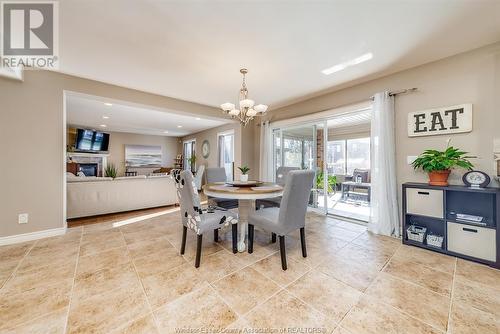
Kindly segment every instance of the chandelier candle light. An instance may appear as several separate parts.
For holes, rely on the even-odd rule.
[[[248,98],[248,90],[246,86],[245,76],[249,71],[243,67],[240,72],[243,76],[242,86],[239,93],[239,109],[236,109],[235,105],[231,103],[225,103],[221,105],[223,112],[230,115],[232,119],[237,118],[244,127],[256,116],[262,116],[267,110],[269,106],[261,104],[255,105],[254,101]]]

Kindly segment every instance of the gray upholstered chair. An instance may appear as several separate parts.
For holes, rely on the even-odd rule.
[[[202,210],[199,196],[195,185],[193,176],[190,171],[181,171],[175,178],[176,182],[177,192],[180,202],[180,209],[183,228],[182,240],[180,253],[184,255],[186,243],[187,230],[188,228],[197,234],[197,246],[195,262],[195,266],[197,269],[200,265],[202,242],[203,234],[208,231],[214,231],[214,241],[218,242],[218,230],[222,227],[231,224],[233,231],[233,236],[237,233],[237,225],[238,221],[233,214],[226,210]],[[233,251],[237,248],[237,240],[233,237]]]
[[[297,229],[300,229],[302,252],[303,257],[307,257],[305,238],[305,217],[309,198],[313,183],[315,172],[311,170],[301,170],[299,171],[292,171],[288,174],[280,207],[265,208],[251,213],[248,218],[248,252],[252,254],[253,250],[254,226],[257,226],[268,232],[271,232],[279,236],[282,267],[283,271],[287,269],[285,246],[285,236]]]
[[[282,166],[277,168],[276,173],[276,182],[278,185],[285,186],[287,179],[289,173],[294,170],[299,170],[299,167],[286,167]],[[280,207],[282,197],[267,198],[265,199],[256,200],[256,210],[263,208],[272,207]],[[273,237],[273,241],[276,239]]]
[[[224,168],[207,168],[206,173],[207,181],[208,183],[221,182],[227,182],[226,176],[226,172]],[[227,209],[231,209],[238,208],[238,201],[233,199],[229,199],[210,197],[209,195],[208,199],[216,205],[216,206]]]

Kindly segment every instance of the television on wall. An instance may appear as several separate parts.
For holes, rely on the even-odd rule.
[[[78,151],[87,152],[104,152],[108,151],[109,141],[109,134],[91,130],[85,129],[77,129],[77,133],[75,145],[75,149]]]

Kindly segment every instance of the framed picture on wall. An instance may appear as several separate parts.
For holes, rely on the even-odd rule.
[[[125,163],[127,167],[161,167],[162,161],[162,150],[161,146],[132,145],[125,145]]]

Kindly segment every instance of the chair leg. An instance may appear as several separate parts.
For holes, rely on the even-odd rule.
[[[280,249],[281,257],[282,268],[283,270],[287,270],[286,252],[285,249],[285,236],[279,236]]]
[[[272,237],[271,241],[272,243],[276,243],[276,234],[274,233],[272,233]]]
[[[238,233],[237,224],[232,224],[232,249],[234,254],[236,254],[238,250],[237,248],[238,238]]]
[[[248,224],[248,253],[251,254],[253,253],[254,232],[254,225],[250,224]]]
[[[304,228],[300,228],[300,234],[302,250],[302,254],[304,258],[307,257],[306,243],[305,236],[305,228],[303,227]]]
[[[182,236],[181,247],[180,253],[182,256],[185,252],[186,241],[187,231],[187,227],[185,226],[183,226],[183,232]]]
[[[203,235],[201,234],[202,235],[197,235],[197,246],[195,262],[195,266],[197,269],[200,265],[201,254],[202,246],[202,239]]]
[[[218,242],[219,241],[219,237],[218,233],[219,231],[218,229],[214,229],[214,242]]]

